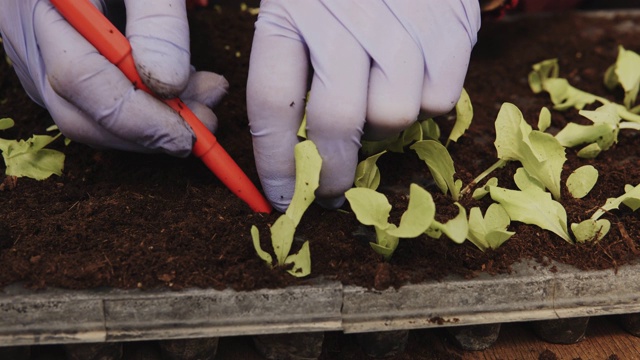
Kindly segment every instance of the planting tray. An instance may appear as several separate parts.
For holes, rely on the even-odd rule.
[[[449,327],[636,313],[640,311],[640,283],[638,279],[640,264],[628,264],[610,270],[584,271],[561,263],[539,264],[533,260],[515,264],[509,274],[491,275],[484,273],[472,278],[450,276],[444,279],[406,285],[381,291],[320,279],[309,285],[250,291],[196,289],[172,290],[141,290],[97,289],[76,291],[51,288],[39,291],[26,290],[19,282],[0,290],[0,346],[15,346],[47,344],[112,342],[247,335],[333,331],[349,333],[364,333],[439,327]],[[603,11],[578,15],[587,18],[612,20],[623,14],[626,20],[616,25],[618,31],[639,33],[640,11]],[[532,96],[522,97],[516,94],[513,99],[504,99],[518,104],[529,101]],[[602,37],[602,32],[595,28],[585,30],[585,34],[590,31]],[[518,74],[517,78],[525,80],[526,74]],[[518,20],[506,18],[505,22]]]
[[[278,290],[264,290],[245,292],[194,289],[179,291],[130,291],[102,289],[83,291],[50,290],[34,292],[25,290],[19,285],[9,287],[0,292],[0,343],[4,346],[18,345],[128,341],[326,331],[340,331],[354,333],[568,318],[640,312],[640,284],[637,280],[640,265],[625,265],[614,271],[581,271],[559,264],[544,268],[533,262],[516,264],[512,275],[483,275],[473,279],[451,277],[442,281],[408,285],[400,288],[379,291],[327,282]]]

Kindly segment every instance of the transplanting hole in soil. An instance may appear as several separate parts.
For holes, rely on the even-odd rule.
[[[0,287],[19,282],[30,288],[58,287],[72,289],[107,287],[128,289],[164,287],[177,290],[192,287],[245,290],[282,287],[328,279],[366,287],[394,287],[444,277],[451,274],[472,277],[481,272],[508,273],[513,263],[526,258],[538,259],[543,266],[552,260],[582,269],[611,269],[636,260],[640,228],[639,215],[624,207],[605,216],[613,224],[610,232],[601,242],[572,245],[552,233],[531,225],[512,223],[509,229],[517,233],[499,249],[482,252],[469,242],[458,245],[449,240],[424,237],[402,241],[387,265],[357,233],[361,227],[346,204],[343,211],[329,211],[313,204],[301,221],[295,236],[311,242],[312,274],[300,280],[280,270],[269,270],[254,251],[249,229],[255,224],[264,233],[280,214],[254,214],[243,202],[234,196],[195,158],[177,159],[162,155],[148,155],[96,150],[75,142],[66,147],[58,140],[53,146],[67,155],[63,174],[40,182],[23,177],[0,192]],[[563,14],[483,24],[473,55],[465,85],[474,107],[474,121],[464,136],[448,147],[456,166],[456,176],[466,184],[496,161],[494,121],[502,102],[511,102],[521,109],[526,119],[534,125],[543,106],[552,107],[547,94],[532,94],[526,79],[533,64],[549,58],[558,58],[561,72],[575,87],[620,102],[623,94],[607,90],[602,83],[603,72],[615,62],[619,44],[630,50],[640,51],[640,38],[626,15],[611,19]],[[225,76],[231,84],[228,96],[215,110],[220,120],[218,139],[250,177],[258,185],[246,113],[245,84],[255,17],[242,11],[203,9],[191,13],[193,63],[197,69],[214,71]],[[574,149],[568,149],[562,183],[572,170],[591,163],[601,174],[596,187],[584,199],[572,199],[563,186],[563,201],[570,223],[586,219],[610,197],[621,196],[625,184],[637,185],[640,174],[640,139],[637,131],[622,131],[617,145],[592,160],[579,159]],[[15,118],[16,126],[0,133],[1,138],[25,139],[53,124],[49,114],[28,99],[8,63],[0,62],[0,117]],[[428,168],[411,151],[404,154],[389,154],[378,160],[382,175],[381,189],[387,192],[395,209],[392,218],[404,207],[410,182],[430,183]],[[458,213],[450,200],[430,186],[441,222]],[[576,109],[564,112],[552,111],[552,132],[560,129],[569,121],[581,121]],[[503,187],[509,185],[518,164],[510,164],[495,173]],[[453,123],[448,115],[436,120],[447,135]],[[486,208],[490,199],[476,201],[466,197],[461,204]],[[11,179],[2,175],[0,179],[9,185]]]

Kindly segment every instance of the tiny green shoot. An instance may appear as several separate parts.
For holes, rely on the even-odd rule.
[[[599,174],[596,168],[591,165],[584,165],[573,171],[569,176],[566,183],[567,188],[571,194],[575,198],[582,198],[588,194],[597,182]]]
[[[48,178],[54,174],[60,176],[64,167],[64,160],[65,156],[62,152],[51,149],[44,148],[61,136],[61,132],[54,136],[44,135],[34,135],[30,138],[26,140],[10,140],[0,138],[0,147],[6,168],[5,175],[20,177],[27,177],[39,180],[43,180]],[[5,130],[12,127],[15,123],[12,119],[4,118],[0,120],[0,130]]]
[[[453,161],[447,149],[440,142],[433,140],[422,140],[413,144],[411,147],[417,154],[421,160],[425,161],[437,186],[446,195],[449,191],[454,202],[458,200],[462,184],[461,180],[454,180],[455,169]]]
[[[625,93],[623,102],[626,108],[631,109],[635,103],[640,87],[640,56],[636,53],[630,50],[626,50],[623,46],[619,46],[618,56],[616,62],[608,68],[605,74],[604,81],[605,85],[611,90],[617,87],[618,85],[622,87]]]
[[[386,150],[374,155],[373,155],[362,161],[357,165],[354,183],[356,187],[364,187],[376,190],[379,186],[381,177],[379,169],[376,163],[379,158],[386,152]]]
[[[516,233],[507,230],[511,220],[505,209],[497,203],[493,203],[488,208],[483,218],[480,207],[474,207],[470,210],[469,217],[469,226],[468,239],[482,251],[489,249],[496,249]]]
[[[424,233],[431,224],[435,215],[435,204],[430,193],[414,183],[410,185],[409,203],[407,209],[401,217],[400,224],[396,225],[389,222],[390,213],[392,208],[385,195],[368,188],[352,188],[344,194],[358,220],[362,225],[374,226],[376,234],[376,242],[369,243],[373,249],[387,260],[391,257],[398,245],[400,238],[414,238]]]
[[[293,243],[295,230],[301,219],[303,214],[315,199],[314,193],[319,184],[319,177],[322,160],[313,142],[307,140],[295,145],[296,180],[293,197],[291,202],[285,213],[279,217],[271,227],[271,237],[273,249],[279,266],[293,265],[292,269],[287,270],[292,276],[303,277],[311,274],[311,262],[308,240],[304,243],[298,253],[289,255]],[[250,229],[254,247],[259,257],[265,261],[269,266],[273,267],[273,257],[261,248],[259,231],[255,225]]]

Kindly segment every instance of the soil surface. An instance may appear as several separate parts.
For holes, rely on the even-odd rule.
[[[144,155],[112,151],[99,151],[73,141],[68,147],[58,141],[52,146],[66,153],[64,174],[41,181],[24,178],[13,180],[0,174],[0,287],[19,282],[30,288],[58,287],[76,289],[101,287],[182,289],[189,287],[248,290],[311,283],[323,278],[349,284],[380,288],[456,275],[472,277],[480,272],[509,273],[513,263],[525,258],[536,259],[543,266],[553,260],[583,269],[612,269],[637,259],[640,236],[639,215],[622,206],[604,217],[613,222],[611,231],[600,243],[572,244],[535,226],[513,222],[509,229],[517,233],[498,250],[482,252],[469,242],[459,245],[443,237],[438,240],[427,237],[402,241],[389,263],[371,250],[363,230],[347,206],[341,211],[329,211],[313,205],[303,218],[295,236],[311,243],[312,275],[300,280],[279,269],[270,270],[257,256],[251,243],[250,226],[257,225],[263,236],[263,248],[269,249],[268,228],[280,214],[263,215],[253,213],[243,202],[234,196],[195,158],[179,159],[161,155]],[[463,137],[449,146],[456,168],[456,176],[466,184],[496,161],[494,120],[503,101],[516,104],[534,127],[541,107],[552,105],[547,94],[534,95],[526,81],[532,64],[548,58],[559,58],[560,74],[578,88],[622,103],[622,91],[610,92],[602,85],[603,72],[616,60],[618,45],[639,52],[640,37],[636,30],[637,17],[600,18],[561,14],[550,16],[511,19],[483,24],[465,85],[474,106],[474,123]],[[218,139],[250,177],[258,185],[246,116],[245,93],[246,76],[255,16],[234,10],[202,9],[191,13],[193,62],[197,69],[214,71],[224,75],[231,83],[230,93],[215,111],[221,120]],[[569,148],[562,181],[580,165],[592,164],[601,174],[596,187],[584,199],[572,199],[563,186],[563,201],[571,224],[588,218],[607,198],[621,196],[625,184],[637,185],[640,174],[640,135],[629,130],[621,132],[618,144],[592,161],[578,158],[575,150]],[[412,181],[428,187],[437,204],[438,220],[445,221],[457,213],[457,208],[432,185],[428,167],[411,152],[384,155],[378,162],[382,173],[381,191],[390,196],[395,209],[391,217],[396,222],[406,206],[409,185]],[[13,71],[3,60],[0,65],[0,116],[16,119],[16,127],[0,133],[1,138],[26,139],[35,133],[41,135],[53,120],[26,96]],[[563,113],[552,110],[552,132],[561,129],[568,121],[584,122],[574,109]],[[513,188],[512,176],[519,164],[512,163],[494,173],[503,187]],[[461,201],[465,207],[480,206],[484,209],[492,202],[487,198],[477,202],[468,196]],[[445,136],[453,124],[451,115],[437,119]]]

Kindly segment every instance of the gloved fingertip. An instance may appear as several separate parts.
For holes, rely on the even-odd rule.
[[[340,208],[344,204],[345,200],[346,200],[344,196],[338,196],[340,197],[330,198],[318,198],[316,199],[316,203],[322,207],[327,209],[334,210]]]

